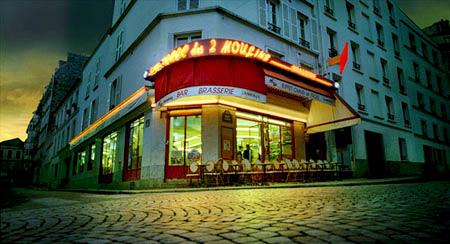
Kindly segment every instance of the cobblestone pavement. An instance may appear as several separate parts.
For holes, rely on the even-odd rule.
[[[1,242],[78,242],[101,243],[105,242],[138,243],[172,243],[183,242],[226,243],[249,243],[253,242],[278,243],[303,242],[308,243],[333,242],[355,242],[359,243],[380,242],[447,242],[450,237],[450,182],[430,182],[425,183],[333,187],[323,187],[280,189],[261,189],[149,194],[107,196],[95,202],[82,202],[62,200],[53,206],[21,210],[8,209],[2,210],[1,223]],[[58,198],[48,198],[40,201],[54,201],[58,202]]]

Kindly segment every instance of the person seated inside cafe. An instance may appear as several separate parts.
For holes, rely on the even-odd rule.
[[[241,146],[239,146],[236,156],[237,161],[240,162],[242,161],[243,157],[243,147]]]

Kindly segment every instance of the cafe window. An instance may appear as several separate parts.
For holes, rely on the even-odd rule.
[[[128,137],[128,148],[127,169],[134,169],[141,168],[142,157],[143,147],[143,143],[144,121],[144,117],[142,116],[141,118],[134,120],[129,126]]]
[[[188,116],[178,116],[170,117],[169,147],[169,165],[174,166],[190,165],[193,162],[201,161],[202,155],[202,137],[201,130],[202,126],[201,119],[201,115],[190,115]]]
[[[291,159],[292,157],[292,142],[291,123],[277,120],[263,116],[238,112],[237,115],[236,125],[237,157],[238,160],[243,159],[247,159],[251,162],[256,162],[256,160],[265,161],[281,160],[286,158]]]
[[[90,152],[87,164],[87,170],[92,170],[94,161],[95,161],[96,153],[96,146],[95,141],[94,143],[90,145],[89,152]]]
[[[77,173],[81,173],[85,170],[84,169],[86,162],[86,151],[84,150],[77,153],[77,168],[78,168],[75,174]]]
[[[103,142],[101,168],[101,173],[102,175],[106,175],[113,174],[116,158],[117,136],[117,132],[112,132],[112,133],[108,135],[103,138]]]

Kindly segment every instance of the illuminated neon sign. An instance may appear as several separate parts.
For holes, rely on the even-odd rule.
[[[223,39],[206,39],[192,42],[178,47],[173,50],[145,72],[144,78],[149,78],[155,75],[164,68],[174,63],[190,58],[219,55],[226,56],[233,56],[252,59],[266,63],[295,74],[317,82],[321,84],[329,87],[333,86],[334,83],[320,76],[315,73],[292,64],[290,64],[272,56],[270,54],[255,46],[242,41]]]

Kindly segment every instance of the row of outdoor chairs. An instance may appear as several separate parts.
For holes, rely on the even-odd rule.
[[[270,180],[273,182],[306,181],[314,180],[335,179],[340,178],[348,169],[335,162],[329,162],[326,160],[312,160],[307,161],[303,159],[299,161],[295,159],[284,159],[280,161],[275,161],[264,163],[258,160],[253,165],[246,159],[240,161],[232,160],[224,160],[220,159],[215,162],[211,160],[202,165],[197,162],[191,163],[186,177],[192,185],[192,179],[197,179],[197,184],[211,185],[232,184],[240,183],[247,184],[264,183]]]

